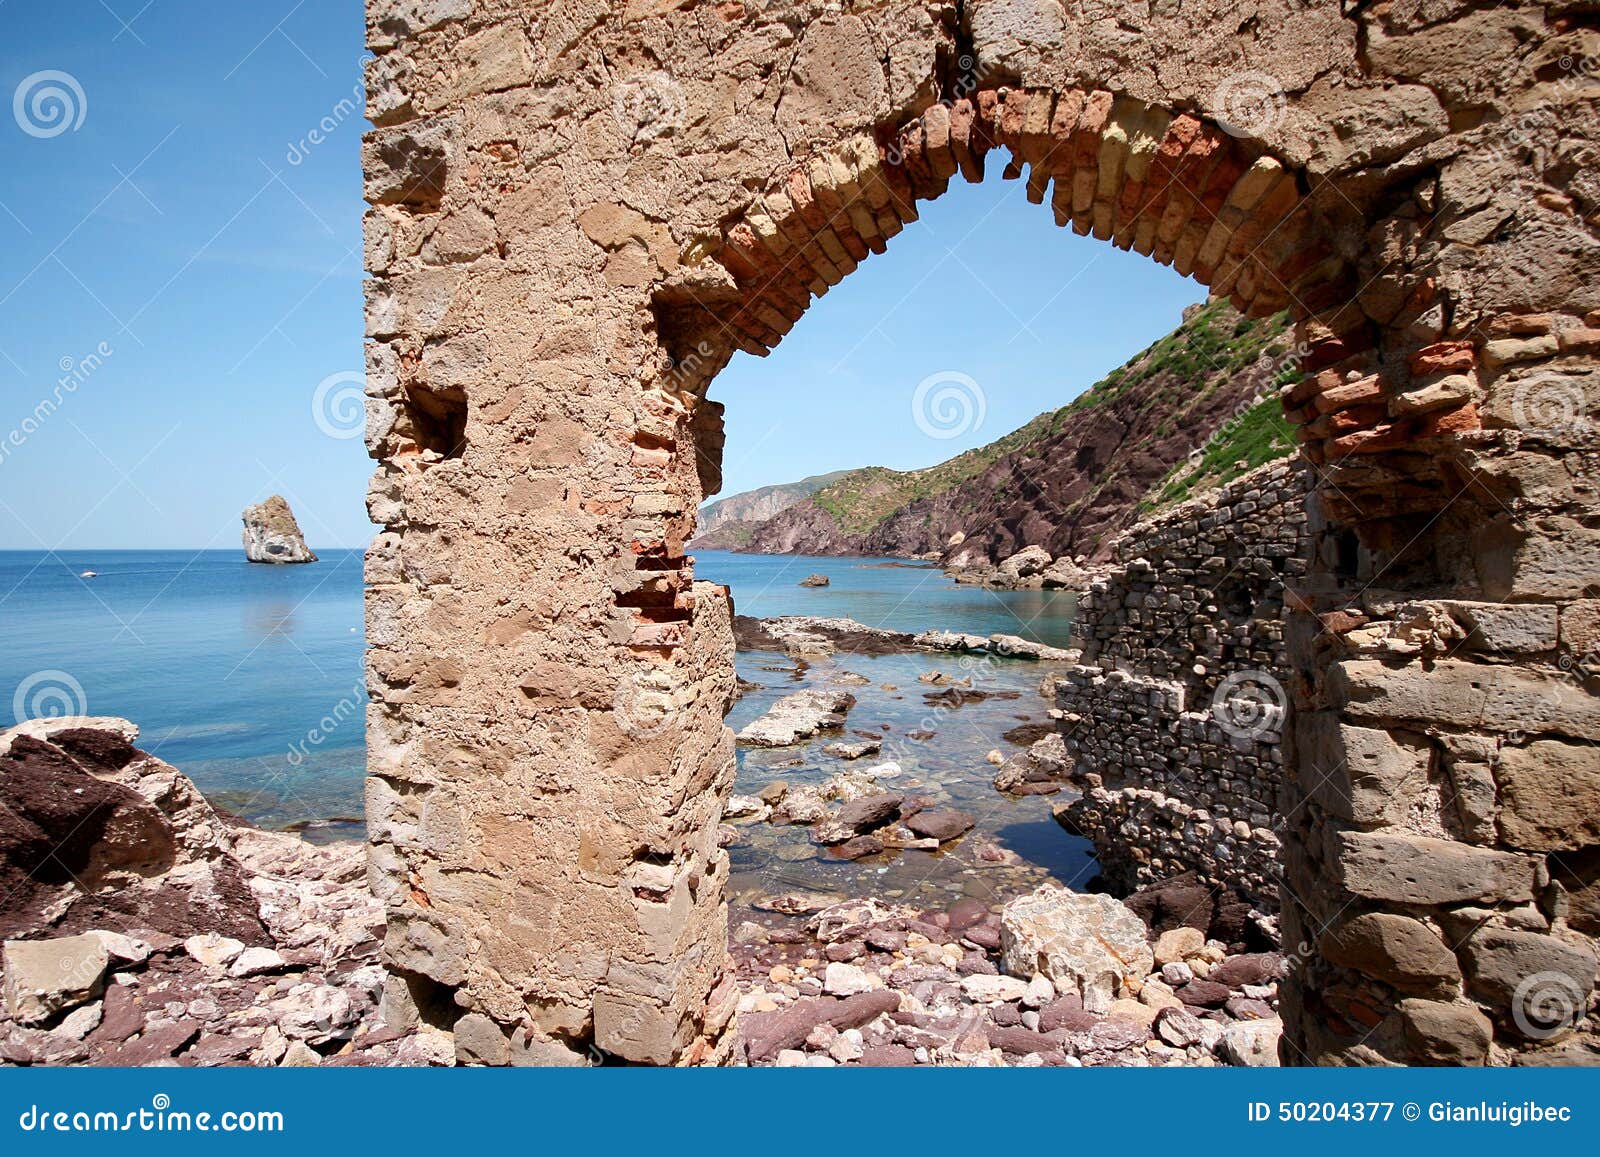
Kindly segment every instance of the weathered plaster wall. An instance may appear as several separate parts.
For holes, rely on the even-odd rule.
[[[388,961],[430,1017],[502,1032],[517,1058],[579,1058],[590,1044],[628,1060],[714,1059],[722,1020],[722,860],[713,836],[732,761],[721,715],[732,680],[726,605],[694,578],[681,544],[718,472],[720,424],[703,395],[734,349],[769,349],[817,295],[890,239],[957,172],[975,179],[992,151],[1071,227],[1172,263],[1253,311],[1292,309],[1305,377],[1286,397],[1326,511],[1289,624],[1301,798],[1286,812],[1285,927],[1309,947],[1288,986],[1289,1060],[1498,1059],[1505,1049],[1577,1049],[1570,1032],[1521,1029],[1512,976],[1548,963],[1580,1014],[1592,1001],[1593,949],[1577,914],[1593,904],[1598,841],[1578,822],[1541,834],[1515,818],[1535,790],[1573,817],[1596,815],[1594,681],[1563,660],[1591,653],[1600,558],[1593,512],[1600,307],[1594,18],[1581,4],[1322,4],[1060,4],[1053,0],[858,3],[653,0],[370,0],[367,171],[369,445],[379,462],[368,505],[385,530],[368,556],[372,880],[389,907]],[[1482,798],[1494,783],[1491,819],[1439,835],[1328,804],[1323,779],[1360,792],[1371,739],[1386,767],[1431,729]],[[1556,620],[1555,648],[1409,644],[1398,608],[1439,600],[1541,607]],[[1416,947],[1465,971],[1419,989],[1392,957]]]

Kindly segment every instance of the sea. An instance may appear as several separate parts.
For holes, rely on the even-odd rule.
[[[181,768],[214,803],[259,826],[296,830],[317,841],[361,837],[364,742],[362,555],[359,550],[321,550],[318,564],[280,567],[248,564],[237,550],[0,552],[0,718],[7,722],[50,714],[121,715],[140,726],[140,747]],[[1049,664],[921,653],[844,659],[741,652],[735,662],[746,689],[727,719],[736,730],[798,687],[847,680],[858,702],[848,718],[851,730],[884,735],[884,753],[862,763],[898,768],[894,790],[921,793],[979,818],[965,852],[913,853],[854,863],[833,862],[808,843],[804,829],[746,825],[731,850],[735,901],[755,903],[774,888],[842,893],[870,886],[875,894],[937,900],[932,891],[986,894],[1004,871],[1081,886],[1094,867],[1085,843],[1052,821],[1048,797],[1011,801],[993,790],[990,751],[1008,756],[1049,721],[1038,683]],[[1069,644],[1075,599],[1066,592],[989,590],[956,584],[932,564],[895,559],[756,555],[708,551],[696,553],[696,577],[729,585],[737,612],[762,618],[793,613],[837,616],[899,630],[943,629],[984,635],[1001,632],[1060,646]],[[739,791],[755,792],[779,777],[793,783],[824,779],[844,766],[820,750],[835,734],[796,749],[740,749]],[[985,691],[954,710],[935,702],[936,674]],[[826,587],[801,587],[800,580],[816,572],[830,577]]]

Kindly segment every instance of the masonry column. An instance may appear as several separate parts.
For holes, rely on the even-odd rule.
[[[667,227],[615,202],[585,158],[547,145],[548,122],[523,109],[535,54],[519,19],[465,28],[438,4],[436,16],[373,15],[369,88],[374,129],[365,142],[369,448],[380,463],[368,495],[371,514],[384,528],[368,553],[369,774],[367,800],[372,885],[388,907],[386,1018],[424,1025],[460,1062],[497,1064],[670,1063],[713,1060],[732,1011],[732,981],[724,982],[727,862],[715,834],[733,774],[733,739],[721,721],[733,689],[731,619],[723,589],[694,582],[682,550],[702,489],[692,444],[698,404],[662,353],[641,280],[676,258]],[[435,94],[405,82],[419,74],[454,77]]]
[[[1299,672],[1294,761],[1298,774],[1288,793],[1283,936],[1296,965],[1284,998],[1286,1064],[1414,1064],[1595,1063],[1595,936],[1600,933],[1600,632],[1600,532],[1594,528],[1597,317],[1589,299],[1564,303],[1560,260],[1532,249],[1498,254],[1550,279],[1533,291],[1566,306],[1536,313],[1492,304],[1512,299],[1492,256],[1472,281],[1455,275],[1447,301],[1436,280],[1441,270],[1460,269],[1468,255],[1446,249],[1429,269],[1390,268],[1349,305],[1310,318],[1301,329],[1307,377],[1286,396],[1320,477],[1313,575],[1294,593],[1291,639]],[[1432,223],[1413,216],[1373,227],[1414,243],[1452,216],[1446,204]]]

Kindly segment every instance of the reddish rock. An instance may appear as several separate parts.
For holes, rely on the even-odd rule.
[[[1176,994],[1183,1003],[1192,1007],[1221,1007],[1233,993],[1226,984],[1196,978],[1176,990]]]
[[[906,819],[906,826],[920,837],[938,839],[942,843],[955,839],[964,834],[974,826],[976,820],[968,814],[952,809],[938,809],[921,812]]]

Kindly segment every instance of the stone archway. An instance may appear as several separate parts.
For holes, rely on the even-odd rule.
[[[694,578],[683,548],[697,504],[719,484],[720,416],[705,389],[736,348],[760,354],[957,173],[976,179],[994,151],[1066,225],[1172,264],[1254,313],[1293,311],[1303,376],[1284,400],[1318,480],[1309,571],[1296,591],[1294,766],[1286,799],[1285,932],[1300,958],[1285,1001],[1290,1062],[1483,1061],[1497,1051],[1571,1047],[1525,1015],[1529,977],[1586,1006],[1593,982],[1600,709],[1586,664],[1600,633],[1600,532],[1592,526],[1598,242],[1596,35],[1584,21],[1535,6],[1466,12],[1441,25],[1393,7],[1352,13],[1287,1],[1236,26],[1179,12],[1065,11],[1053,0],[833,4],[454,4],[371,0],[367,198],[369,444],[381,463],[368,502],[383,532],[368,558],[372,880],[388,907],[395,1008],[449,1022],[474,1057],[560,1061],[593,1046],[634,1062],[712,1059],[732,1008],[716,826],[732,775],[732,738],[720,722],[733,682],[726,594]]]

